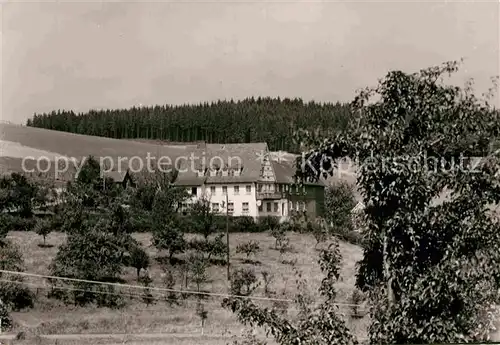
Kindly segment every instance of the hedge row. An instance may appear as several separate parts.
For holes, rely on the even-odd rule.
[[[5,214],[0,216],[0,228],[9,231],[33,231],[39,217],[37,215],[30,218],[25,218],[15,215]],[[246,232],[251,233],[264,232],[269,229],[259,221],[256,222],[252,217],[241,217],[229,217],[228,222],[229,232],[233,233],[238,232]],[[134,232],[150,232],[152,229],[151,216],[144,214],[140,214],[131,218],[131,230]],[[223,232],[226,230],[226,217],[222,216],[216,216],[214,222],[217,229]],[[90,215],[89,219],[92,223],[97,221],[101,218],[97,215]],[[55,231],[57,231],[58,226],[55,225]],[[186,232],[192,232],[187,229]],[[189,222],[187,218],[185,222]]]

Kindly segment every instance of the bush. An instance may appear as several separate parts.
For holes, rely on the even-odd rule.
[[[160,223],[156,224],[152,240],[154,246],[159,250],[167,250],[170,262],[173,262],[173,256],[177,253],[183,253],[186,248],[186,242],[184,238],[184,233],[181,231],[183,226],[180,222],[178,218],[173,217],[173,218],[168,220],[167,223],[161,224]]]
[[[29,218],[24,218],[18,215],[2,214],[0,217],[0,234],[4,232],[13,231],[31,231],[34,229],[37,222],[37,218],[33,217]]]
[[[14,310],[16,311],[33,306],[34,297],[31,291],[20,283],[23,281],[23,277],[2,273],[0,273],[0,278],[5,280],[0,283],[0,300],[8,310]],[[9,241],[4,240],[0,248],[0,269],[5,270],[21,272],[23,271],[24,267],[22,255],[20,249],[15,245]]]
[[[231,278],[231,294],[239,296],[249,296],[257,289],[260,284],[255,273],[254,269],[245,268],[241,268],[243,269],[238,269],[232,273]]]
[[[240,254],[243,253],[246,255],[247,261],[248,261],[251,255],[257,255],[261,250],[261,249],[258,242],[256,241],[250,241],[238,245],[236,249],[236,253]]]
[[[50,220],[46,219],[38,219],[34,228],[34,231],[39,235],[43,237],[43,244],[45,247],[46,243],[46,239],[47,235],[49,235],[52,230],[52,223]]]
[[[142,269],[146,269],[149,267],[150,263],[149,257],[145,250],[138,245],[135,245],[130,252],[129,263],[130,266],[135,268],[136,270],[137,278],[139,281],[140,275],[141,268]]]
[[[206,238],[208,239],[202,238],[194,238],[189,241],[187,245],[188,249],[193,250],[201,254],[206,255],[206,260],[210,260],[211,258],[224,256],[227,252],[227,246],[223,239],[224,234],[217,234],[214,239]]]
[[[0,319],[1,325],[0,332],[4,332],[10,330],[12,326],[12,318],[11,318],[5,305],[0,301]]]

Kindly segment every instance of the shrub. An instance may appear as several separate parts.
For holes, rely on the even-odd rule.
[[[196,254],[190,256],[188,261],[189,263],[189,269],[191,276],[191,280],[195,283],[197,288],[197,292],[200,292],[202,287],[208,280],[208,276],[206,270],[208,265],[205,259],[202,255]]]
[[[136,269],[137,277],[138,281],[140,277],[140,273],[141,269],[146,269],[148,268],[150,264],[150,260],[148,255],[145,250],[138,245],[135,245],[131,250],[130,252],[129,263],[130,266]]]
[[[260,284],[255,273],[253,269],[246,268],[242,268],[234,271],[231,276],[231,294],[239,296],[249,296],[257,289]]]
[[[154,246],[159,250],[166,250],[171,263],[173,259],[173,256],[177,253],[183,253],[186,248],[186,242],[184,238],[184,234],[182,230],[182,226],[178,218],[173,217],[163,224],[157,223],[153,232],[153,236],[152,241]]]
[[[190,250],[194,250],[200,254],[205,256],[206,260],[210,260],[214,257],[220,257],[224,256],[227,252],[227,246],[223,239],[225,234],[217,234],[214,239],[206,238],[194,238],[189,241],[187,245]]]
[[[5,232],[5,234],[9,231],[31,231],[34,229],[37,222],[37,218],[33,217],[28,218],[24,218],[18,215],[4,214],[0,214],[0,235]]]
[[[29,308],[33,307],[34,295],[28,288],[20,284],[23,280],[22,276],[8,274],[4,273],[0,273],[0,278],[5,280],[0,283],[0,299],[7,310],[13,310],[17,311],[25,308]],[[20,249],[10,241],[5,240],[0,247],[0,268],[4,270],[20,272],[24,270],[23,258]]]
[[[50,220],[44,219],[38,219],[34,228],[35,232],[39,235],[43,237],[43,245],[46,246],[46,238],[48,234],[52,231],[52,223]]]
[[[245,216],[241,216],[243,217],[234,217],[234,219],[232,227],[230,228],[231,232],[253,233],[260,232],[262,231],[258,224],[255,221],[253,217]]]
[[[246,255],[247,261],[248,261],[251,255],[257,255],[261,250],[261,249],[258,242],[256,241],[250,241],[238,245],[236,249],[236,253],[240,254],[243,253]]]
[[[327,189],[325,197],[325,206],[326,212],[325,219],[331,224],[333,233],[336,233],[353,230],[353,222],[351,214],[352,209],[355,207],[356,203],[353,187],[345,182],[339,182],[332,185]]]
[[[9,331],[12,327],[12,323],[13,325],[12,319],[9,314],[6,306],[0,301],[0,321],[1,325],[0,332],[2,332]]]
[[[261,273],[264,283],[264,292],[265,296],[270,297],[274,295],[275,293],[270,287],[273,281],[274,281],[274,277],[271,272],[270,274],[268,271],[262,271]]]

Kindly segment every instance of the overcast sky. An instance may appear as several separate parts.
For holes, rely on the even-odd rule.
[[[306,100],[331,101],[350,101],[357,88],[372,85],[390,69],[400,69],[410,72],[445,61],[466,58],[462,75],[475,78],[478,91],[485,91],[489,85],[489,77],[499,74],[499,2],[495,1],[446,2],[294,2],[235,1],[193,2],[59,2],[7,3],[2,6],[2,120],[23,122],[34,113],[63,108],[84,111],[90,108],[108,108],[171,103],[193,103],[229,98],[238,99],[253,96],[301,97]]]

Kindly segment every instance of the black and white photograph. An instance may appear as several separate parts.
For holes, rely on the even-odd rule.
[[[500,0],[362,0],[156,0],[2,0],[0,10],[0,345],[327,345],[500,344]]]

